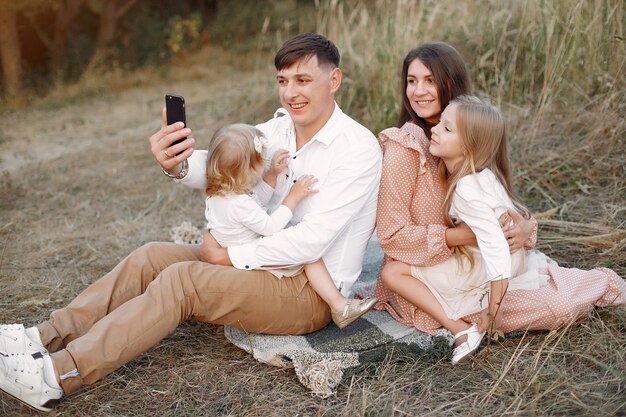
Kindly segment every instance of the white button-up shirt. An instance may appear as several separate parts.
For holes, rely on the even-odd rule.
[[[272,120],[257,126],[269,140],[267,155],[268,160],[278,149],[287,149],[290,153],[289,168],[278,176],[276,187],[268,205],[269,211],[273,212],[287,195],[292,184],[299,176],[309,174],[319,179],[315,186],[320,191],[304,199],[295,210],[289,227],[272,235],[257,240],[251,243],[228,247],[228,254],[233,265],[239,269],[267,268],[310,263],[322,258],[335,284],[345,296],[350,295],[352,286],[359,277],[367,244],[375,227],[377,200],[382,162],[381,150],[374,135],[364,127],[343,113],[337,104],[329,120],[309,142],[296,152],[295,127],[288,115],[277,117],[278,113],[286,114],[285,109],[279,109]],[[195,188],[205,188],[207,151],[196,150],[189,159],[189,172],[180,182]],[[273,191],[268,185],[262,182],[254,189],[259,195]]]

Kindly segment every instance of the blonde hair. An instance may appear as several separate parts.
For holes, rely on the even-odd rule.
[[[255,138],[263,138],[263,133],[253,126],[242,124],[231,124],[223,127],[216,131],[211,140],[208,151],[207,170],[207,185],[206,192],[207,196],[223,195],[231,193],[240,194],[249,193],[251,186],[258,182],[258,173],[259,167],[264,161],[262,154],[255,149]]]
[[[453,225],[448,213],[450,209],[452,197],[459,180],[466,175],[477,173],[487,168],[491,170],[502,185],[513,203],[516,210],[526,218],[530,218],[530,214],[512,189],[510,167],[507,150],[506,132],[504,118],[499,109],[475,96],[462,95],[451,100],[449,105],[456,105],[456,124],[459,137],[465,152],[465,157],[462,162],[456,166],[454,172],[447,172],[442,160],[439,165],[440,173],[447,180],[447,189],[444,206],[449,227]],[[470,263],[473,268],[474,260],[467,248],[461,246],[456,248],[460,253],[469,258]]]

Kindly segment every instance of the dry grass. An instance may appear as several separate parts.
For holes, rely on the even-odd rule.
[[[186,220],[202,224],[202,196],[165,180],[150,156],[147,139],[158,128],[164,91],[178,91],[188,99],[188,120],[201,146],[217,126],[230,121],[265,121],[277,105],[270,56],[255,56],[253,61],[269,63],[261,66],[242,65],[242,59],[208,47],[163,70],[114,73],[64,88],[24,109],[6,109],[0,116],[1,171],[0,195],[0,322],[38,323],[52,310],[62,306],[142,243],[169,239],[168,229]],[[335,396],[325,400],[311,397],[292,372],[262,365],[226,341],[220,327],[188,322],[160,344],[98,383],[85,388],[56,407],[57,416],[194,416],[198,415],[265,416],[383,416],[584,415],[605,416],[626,415],[626,309],[607,308],[571,327],[554,332],[529,335],[494,346],[486,359],[480,354],[465,366],[453,367],[446,361],[415,361],[409,354],[391,351],[386,360],[346,378]],[[527,96],[509,100],[512,86],[485,76],[480,86],[503,105],[512,131],[512,152],[520,192],[541,221],[540,248],[565,265],[589,268],[599,265],[611,267],[626,276],[626,220],[624,84],[616,81],[613,88],[584,98],[582,94],[555,88],[558,80],[536,90],[538,79],[515,82],[529,94],[545,91],[554,99],[524,103]],[[395,113],[397,66],[407,49],[422,40],[419,29],[440,27],[446,14],[464,11],[424,1],[430,13],[410,2],[396,2],[422,14],[414,32],[403,34],[406,43],[395,42],[398,31],[382,32],[371,23],[365,27],[389,45],[384,56],[379,44],[371,55],[356,33],[332,32],[339,26],[320,9],[318,25],[337,41],[346,58],[346,89],[339,102],[376,131]],[[36,414],[1,394],[0,416]],[[416,17],[405,10],[389,8],[401,23]],[[361,92],[369,89],[372,107],[358,107]],[[353,67],[350,48],[363,55],[363,67]],[[356,19],[364,19],[364,8],[349,9]],[[392,98],[375,102],[382,90]],[[611,6],[611,2],[595,2],[598,9]],[[378,60],[386,65],[365,71]],[[611,71],[613,80],[623,67]],[[538,114],[537,103],[545,103]],[[432,37],[447,35],[434,31]]]

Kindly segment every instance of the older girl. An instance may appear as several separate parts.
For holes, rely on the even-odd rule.
[[[451,227],[447,221],[445,180],[437,174],[438,159],[429,151],[432,128],[439,122],[442,111],[453,98],[469,92],[469,77],[460,54],[448,44],[438,42],[423,45],[409,52],[403,64],[403,105],[398,128],[385,129],[379,136],[384,155],[377,216],[377,230],[379,242],[385,254],[385,259],[375,292],[379,300],[377,308],[388,310],[397,320],[422,330],[431,332],[442,326],[445,319],[424,308],[420,294],[425,284],[389,262],[396,261],[416,267],[428,267],[447,261],[456,247],[468,247],[476,244],[474,233],[463,223]],[[552,263],[547,268],[548,283],[539,288],[510,290],[506,294],[499,310],[498,325],[501,330],[554,329],[587,315],[593,307],[624,302],[624,282],[611,271],[604,269],[585,271],[566,269]],[[510,209],[499,218],[503,233],[512,254],[522,248],[532,249],[536,238],[536,222],[532,217],[527,219],[516,211]],[[487,330],[487,307],[480,312],[458,312],[463,323],[445,324],[456,334],[466,331],[473,322],[479,334]],[[460,345],[467,340],[466,334],[461,334],[454,343]]]

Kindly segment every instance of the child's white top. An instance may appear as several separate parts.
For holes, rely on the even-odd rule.
[[[206,205],[205,214],[207,221],[207,228],[211,230],[211,233],[221,246],[226,247],[233,245],[239,245],[252,242],[261,236],[269,236],[283,229],[291,219],[293,214],[287,206],[280,205],[270,216],[253,196],[245,194],[229,194],[224,196],[212,196],[206,198]]]
[[[479,173],[466,176],[459,181],[452,199],[449,215],[457,222],[464,222],[472,229],[478,241],[479,249],[468,247],[473,256],[476,265],[471,270],[469,262],[465,256],[458,257],[452,256],[442,263],[428,267],[411,266],[411,274],[426,284],[437,299],[449,318],[457,319],[484,309],[487,305],[490,280],[509,279],[509,291],[520,289],[537,289],[547,284],[549,278],[547,268],[549,259],[541,252],[520,250],[511,255],[499,222],[500,215],[514,206],[503,186],[488,168]]]
[[[490,169],[485,169],[478,173],[467,175],[459,180],[452,199],[449,215],[456,223],[462,222],[468,225],[475,234],[481,254],[485,264],[487,280],[511,278],[511,258],[508,245],[499,222],[499,217],[510,208],[515,208],[511,200],[503,186]]]

